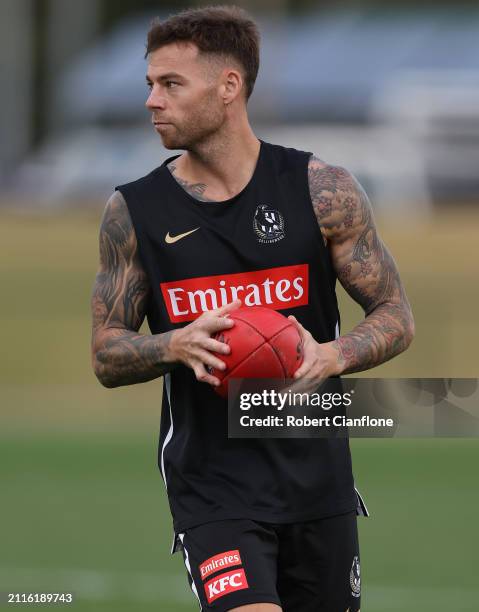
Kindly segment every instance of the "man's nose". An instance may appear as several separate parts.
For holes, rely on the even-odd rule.
[[[164,96],[157,90],[153,88],[150,93],[144,105],[150,110],[159,109],[165,109],[166,105],[166,100]]]

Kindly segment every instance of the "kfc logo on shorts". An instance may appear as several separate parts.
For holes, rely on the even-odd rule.
[[[248,585],[245,574],[244,569],[241,568],[223,573],[205,583],[204,587],[208,603],[210,604],[215,600],[229,593],[248,588]]]
[[[209,575],[219,570],[225,569],[229,567],[242,564],[241,558],[239,550],[232,550],[223,552],[209,558],[199,565],[199,569],[202,580],[203,580]]]

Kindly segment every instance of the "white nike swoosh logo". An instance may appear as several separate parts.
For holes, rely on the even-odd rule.
[[[175,236],[170,236],[170,233],[168,232],[165,237],[165,242],[169,244],[172,244],[191,234],[201,228],[197,226],[197,228]]]

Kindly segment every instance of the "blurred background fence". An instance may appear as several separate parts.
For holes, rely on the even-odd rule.
[[[479,8],[475,2],[461,7],[456,4],[347,2],[278,2],[250,2],[262,30],[262,71],[248,109],[257,130],[267,137],[312,150],[332,161],[348,165],[364,182],[379,208],[420,213],[435,205],[455,199],[467,202],[477,199],[479,156]],[[3,0],[0,6],[0,38],[4,75],[0,179],[5,196],[52,207],[65,199],[88,197],[96,201],[117,182],[134,177],[162,161],[165,154],[146,121],[144,71],[145,32],[154,15],[166,16],[186,3],[164,6],[162,2],[109,2],[105,0]]]
[[[89,296],[96,269],[98,226],[103,207],[114,186],[145,174],[169,156],[152,130],[145,108],[145,34],[151,20],[195,3],[136,0],[1,0],[0,9],[1,104],[0,123],[0,223],[3,347],[0,365],[2,505],[0,591],[65,590],[76,594],[76,610],[181,612],[196,609],[179,555],[169,558],[171,522],[155,455],[161,403],[161,381],[113,390],[102,389],[90,370]],[[416,316],[417,336],[409,352],[373,371],[375,376],[478,377],[478,311],[479,129],[479,7],[476,2],[330,2],[257,0],[236,3],[250,10],[259,23],[263,39],[259,78],[248,108],[255,131],[262,139],[311,151],[354,172],[370,194],[382,234],[396,258]],[[479,455],[477,440],[353,440],[352,445],[356,480],[372,511],[372,518],[360,521],[365,610],[373,612],[476,610],[479,596],[476,573],[478,493],[476,467]],[[361,311],[340,291],[344,331],[360,319]]]

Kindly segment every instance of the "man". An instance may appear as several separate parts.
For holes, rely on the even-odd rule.
[[[95,375],[106,388],[138,383],[165,376],[158,462],[168,493],[175,534],[172,552],[182,549],[192,589],[203,610],[254,612],[357,612],[360,607],[360,573],[356,515],[367,513],[353,481],[348,440],[227,439],[227,405],[212,389],[220,383],[212,370],[225,368],[221,357],[230,347],[211,336],[235,324],[227,315],[240,305],[268,305],[295,319],[304,341],[304,362],[296,374],[299,383],[372,368],[407,349],[414,332],[412,314],[393,259],[377,235],[370,204],[362,188],[346,169],[329,165],[309,153],[258,141],[248,122],[247,101],[252,92],[259,65],[259,37],[255,23],[242,11],[232,6],[189,10],[153,25],[148,35],[147,103],[154,127],[166,148],[184,150],[145,177],[117,188],[107,204],[100,232],[100,265],[92,297],[93,325],[92,356]],[[365,319],[348,334],[339,337],[339,316],[334,288],[336,277],[365,312]],[[152,335],[137,333],[146,315]]]

